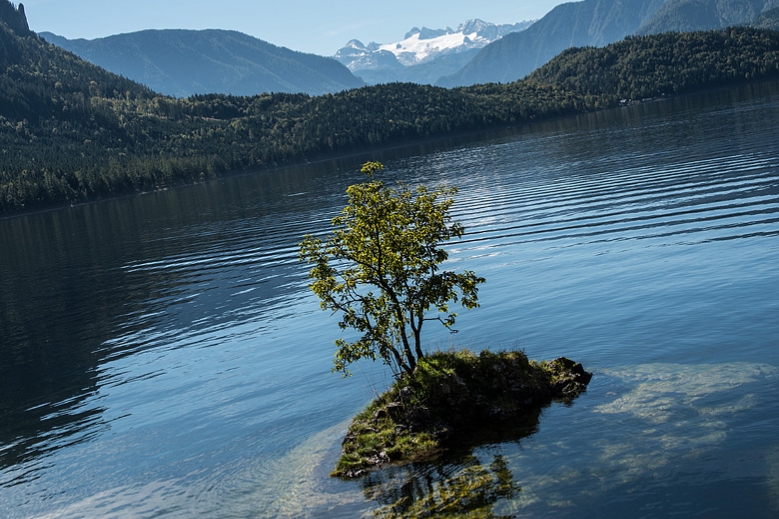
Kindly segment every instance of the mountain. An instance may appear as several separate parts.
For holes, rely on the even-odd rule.
[[[133,79],[167,95],[186,97],[194,94],[221,93],[237,95],[251,95],[267,92],[299,92],[318,95],[364,86],[363,82],[350,73],[348,69],[334,59],[289,50],[235,31],[213,30],[147,30],[91,40],[77,39],[71,40],[49,33],[39,34],[46,40],[114,73]]]
[[[372,42],[366,45],[357,40],[352,40],[335,54],[335,58],[368,83],[373,84],[397,81],[431,84],[440,77],[457,71],[469,61],[482,48],[508,34],[525,30],[534,22],[530,21],[499,25],[475,19],[467,21],[454,30],[448,27],[445,29],[413,28],[400,41],[382,44]]]
[[[767,14],[757,22],[756,17],[779,6],[779,0],[585,0],[580,2],[559,5],[525,31],[508,35],[484,48],[460,70],[439,80],[435,84],[449,87],[488,82],[509,82],[525,76],[567,48],[593,46],[601,47],[632,34],[643,35],[667,32],[685,32],[724,28],[732,25],[763,24],[755,26],[766,28],[776,27],[776,15]]]
[[[0,9],[0,215],[211,180],[229,172],[255,170],[285,163],[310,161],[335,154],[365,152],[416,140],[545,119],[617,106],[621,98],[639,98],[779,77],[779,32],[742,27],[719,31],[634,37],[626,45],[568,50],[544,69],[545,76],[506,84],[490,84],[454,89],[405,83],[371,86],[315,97],[304,94],[278,93],[243,97],[220,94],[198,95],[178,99],[157,94],[145,86],[99,68],[25,30],[20,10]],[[8,19],[21,33],[10,28]]]
[[[436,85],[451,87],[490,82],[509,82],[522,78],[564,50],[571,47],[600,46],[615,42],[636,31],[656,13],[667,0],[585,0],[581,2],[566,3],[559,5],[525,31],[509,34],[485,47],[460,71],[440,79]]]
[[[90,101],[93,97],[116,102],[120,99],[152,100],[157,95],[145,86],[106,71],[46,42],[27,28],[25,18],[12,16],[17,12],[6,9],[10,2],[0,0],[0,140],[9,137],[9,121],[21,121],[26,129],[43,120],[66,121],[72,125],[76,119],[86,124],[86,132],[106,133],[111,127],[101,128],[99,117],[95,119],[99,103]],[[25,133],[31,143],[36,140],[29,133]],[[6,167],[0,167],[0,173],[7,173]],[[3,153],[2,158],[8,158],[9,154]],[[21,3],[19,7],[23,16]],[[10,28],[15,25],[17,30]]]
[[[779,8],[775,8],[764,12],[750,23],[749,25],[757,28],[779,30]]]
[[[586,109],[583,99],[551,86],[521,84],[465,90],[451,90],[430,86],[397,83],[361,88],[315,97],[303,94],[279,93],[243,97],[214,94],[178,98],[164,97],[139,84],[93,65],[33,34],[19,36],[0,19],[0,155],[0,214],[71,204],[212,179],[232,171],[256,170],[285,163],[315,160],[323,156],[367,151],[383,146],[521,121],[573,113]]]
[[[409,66],[402,66],[395,59],[396,66],[369,68],[354,71],[357,76],[370,85],[395,82],[406,82],[433,85],[441,77],[455,72],[463,67],[478,53],[480,49],[470,49],[441,55],[429,61]]]
[[[30,34],[30,31],[23,3],[16,7],[9,2],[0,2],[0,19],[4,22],[8,29],[12,30],[16,34],[20,36],[26,36]]]
[[[589,47],[568,49],[528,76],[526,82],[557,85],[561,88],[594,97],[613,96],[621,100],[640,100],[646,98],[662,97],[700,90],[708,85],[718,87],[779,76],[779,32],[749,27],[732,27],[725,29],[680,33],[672,32],[643,36],[631,36],[602,48]]]
[[[724,28],[729,26],[747,24],[764,12],[773,8],[779,7],[779,0],[669,0],[659,11],[638,30],[636,34],[655,34],[672,31],[679,32],[684,32]]]

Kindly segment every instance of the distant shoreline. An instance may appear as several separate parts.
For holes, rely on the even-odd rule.
[[[392,142],[356,151],[338,152],[334,151],[308,159],[298,159],[272,166],[229,171],[207,180],[162,187],[156,189],[123,193],[75,203],[32,208],[28,210],[24,209],[0,216],[0,221],[47,213],[117,200],[163,192],[175,189],[191,187],[234,178],[279,171],[289,168],[302,167],[342,160],[354,160],[355,164],[368,159],[374,160],[377,155],[394,151],[409,150],[420,146],[439,144],[449,141],[469,142],[473,140],[486,140],[497,135],[512,135],[535,124],[540,124],[583,116],[589,114],[621,109],[644,104],[668,101],[709,93],[743,88],[760,85],[779,84],[779,78],[762,78],[760,79],[746,80],[733,84],[711,86],[678,94],[630,101],[624,104],[619,101],[614,105],[586,111],[542,117],[489,127],[458,131],[405,141]]]

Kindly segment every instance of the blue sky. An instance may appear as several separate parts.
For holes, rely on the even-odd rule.
[[[485,1],[473,0],[332,0],[328,1],[278,0],[271,1],[223,0],[123,0],[23,0],[31,29],[37,32],[49,31],[70,38],[93,38],[146,29],[162,29],[166,28],[197,29],[213,28],[237,30],[290,49],[331,56],[350,39],[386,43],[402,39],[405,33],[414,26],[434,28],[455,27],[466,20],[476,18],[495,23],[512,23],[541,17],[563,0],[518,1],[514,0]]]

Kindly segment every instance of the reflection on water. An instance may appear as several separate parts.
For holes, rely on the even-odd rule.
[[[431,463],[420,463],[369,472],[360,482],[368,499],[382,504],[373,516],[382,518],[451,517],[470,517],[499,518],[493,512],[493,507],[498,501],[513,498],[521,489],[515,482],[503,456],[498,453],[491,453],[492,463],[484,463],[473,453],[473,449],[485,444],[496,446],[506,443],[520,444],[521,440],[536,433],[543,409],[554,403],[550,399],[545,402],[539,402],[525,410],[521,417],[509,420],[494,420],[490,423],[482,424],[473,431],[464,442],[455,446],[444,455],[444,460]],[[573,396],[561,397],[557,401],[569,406],[582,395],[578,394]]]
[[[384,505],[373,513],[374,518],[389,519],[408,519],[429,517],[444,518],[502,519],[506,516],[495,515],[493,507],[501,499],[511,499],[521,492],[503,456],[494,454],[492,462],[485,467],[476,456],[469,456],[464,460],[457,464],[455,473],[447,473],[444,466],[423,475],[406,468],[404,474],[394,474],[389,478],[382,474],[372,474],[365,483],[366,496]]]
[[[157,366],[133,375],[105,368],[108,363],[152,349],[173,349],[186,346],[209,347],[225,341],[220,332],[241,322],[243,330],[232,329],[231,338],[272,329],[274,316],[283,317],[302,284],[289,282],[290,270],[300,279],[296,263],[297,251],[289,236],[301,236],[311,228],[304,224],[324,209],[313,201],[336,195],[333,190],[321,190],[312,198],[280,197],[279,192],[297,192],[310,188],[316,168],[290,175],[284,171],[243,178],[243,189],[237,189],[234,183],[211,183],[186,189],[116,200],[0,221],[0,446],[0,466],[14,469],[0,476],[0,485],[25,483],[42,466],[35,461],[49,453],[93,439],[110,428],[105,418],[100,389],[158,376],[167,367]],[[259,315],[271,317],[268,321],[247,327]]]
[[[728,455],[728,447],[736,452],[752,442],[756,422],[763,413],[776,409],[778,370],[775,366],[745,363],[707,365],[649,364],[604,370],[597,374],[597,388],[588,388],[590,401],[585,412],[578,415],[575,437],[558,438],[549,443],[540,438],[528,449],[507,458],[524,492],[510,505],[513,512],[532,515],[532,510],[555,509],[558,517],[573,516],[572,503],[594,509],[613,507],[615,517],[620,508],[626,512],[666,500],[662,512],[693,513],[695,504],[682,500],[685,491],[692,486],[715,487],[738,480],[733,473],[720,472],[718,458]],[[745,477],[769,481],[773,471],[770,452],[742,453],[742,464],[749,464]],[[765,489],[755,489],[752,511],[759,511],[756,516],[769,517],[777,502],[767,500]],[[708,498],[715,509],[730,498],[713,494]],[[558,416],[547,416],[541,422],[555,428]],[[543,473],[529,469],[530,465],[544,468]],[[622,497],[633,495],[629,505]],[[717,517],[728,516],[719,510]]]
[[[443,466],[398,468],[371,475],[365,483],[366,495],[380,505],[375,517],[497,517],[504,514],[519,517],[535,517],[544,509],[556,510],[555,517],[580,516],[582,505],[594,508],[625,507],[623,496],[634,495],[626,512],[643,504],[640,495],[651,496],[655,487],[671,481],[683,488],[692,483],[684,471],[722,454],[719,450],[730,434],[742,434],[732,426],[739,416],[754,410],[776,396],[776,389],[766,395],[765,388],[775,387],[779,376],[777,367],[757,364],[739,363],[723,365],[686,365],[652,364],[609,369],[597,374],[604,379],[594,395],[585,393],[580,402],[591,400],[587,409],[558,407],[555,414],[576,415],[577,428],[568,430],[569,438],[556,436],[552,442],[532,437],[511,450],[503,443],[504,454],[494,454],[502,447],[490,446],[478,449],[476,454]],[[745,477],[767,479],[769,499],[761,498],[765,513],[777,512],[777,457],[775,447],[765,454],[765,460],[746,468]],[[735,475],[718,473],[713,462],[708,470],[694,478],[695,484],[711,485],[732,480]],[[558,424],[547,424],[554,416],[547,416],[541,420],[552,430]],[[479,459],[495,459],[488,469]],[[603,414],[610,415],[604,428]]]
[[[515,498],[521,490],[498,446],[492,443],[487,456],[476,456],[471,452],[448,457],[448,461],[430,464],[426,463],[387,467],[357,480],[346,480],[328,477],[340,452],[340,443],[346,431],[348,421],[315,436],[260,473],[243,474],[244,478],[255,478],[264,492],[241,497],[231,505],[237,517],[295,518],[300,517],[373,517],[385,519],[395,518],[436,517],[497,519],[503,516],[492,513],[498,501]],[[518,442],[525,436],[515,432],[511,441]]]
[[[609,517],[631,517],[643,508],[656,511],[647,515],[664,516],[672,511],[691,516],[700,512],[686,492],[697,486],[716,488],[743,480],[760,482],[743,489],[753,500],[753,517],[772,517],[779,509],[779,447],[772,445],[766,451],[752,452],[744,450],[752,441],[762,409],[769,413],[777,409],[779,370],[773,366],[749,363],[708,365],[646,364],[599,371],[588,389],[572,406],[557,404],[544,412],[537,432],[489,444],[439,463],[389,467],[357,480],[372,508],[362,507],[352,484],[325,476],[334,465],[346,423],[318,435],[280,461],[262,488],[275,490],[249,499],[259,506],[259,517],[377,517],[382,518],[447,517],[536,517],[547,514],[556,517],[580,517],[582,509],[603,511]],[[708,497],[718,517],[728,517],[730,494],[718,497],[715,492]],[[730,457],[734,451],[740,460],[723,473],[721,457]]]

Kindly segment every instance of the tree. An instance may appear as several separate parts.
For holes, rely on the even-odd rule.
[[[381,359],[396,372],[413,373],[419,359],[424,356],[420,333],[426,321],[438,321],[451,330],[458,315],[450,310],[449,304],[459,302],[467,309],[478,307],[478,285],[486,281],[469,270],[459,274],[439,267],[449,256],[440,244],[464,234],[463,225],[453,221],[449,213],[457,188],[440,186],[432,191],[421,185],[414,190],[402,183],[394,190],[372,177],[385,167],[379,162],[367,162],[360,170],[369,177],[367,182],[350,186],[347,190],[349,203],[332,222],[336,228],[326,241],[307,235],[300,245],[300,258],[313,266],[309,274],[311,290],[321,299],[320,308],[342,313],[341,329],[354,328],[364,335],[353,343],[338,338],[334,370],[349,374],[348,365],[362,358]]]

